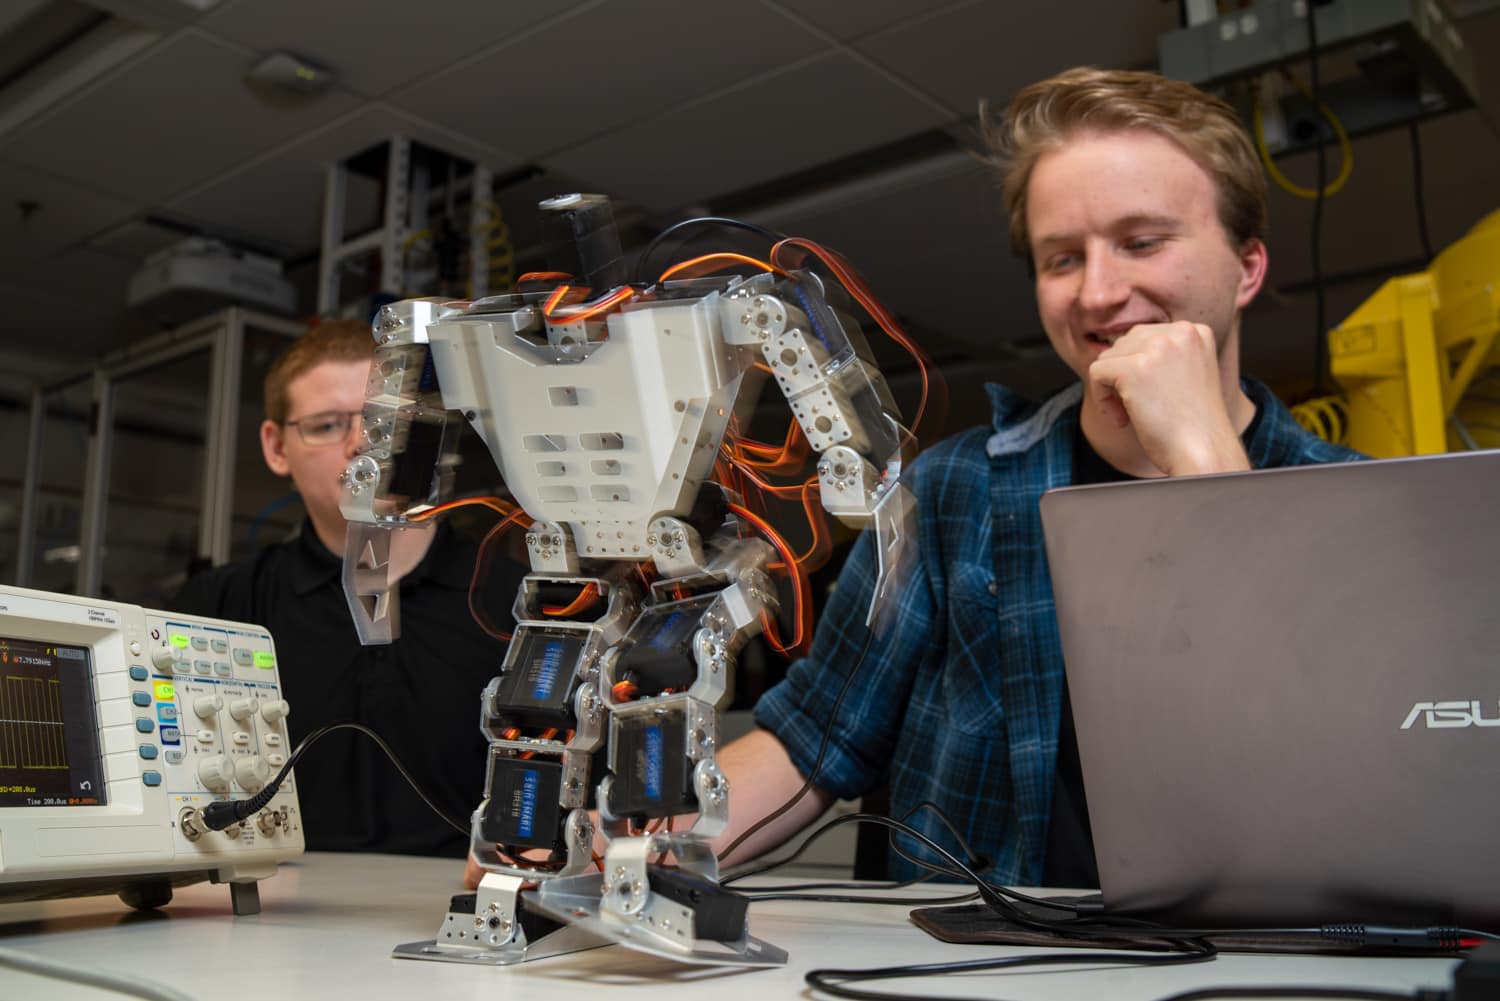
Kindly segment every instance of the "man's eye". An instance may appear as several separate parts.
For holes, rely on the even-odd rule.
[[[332,432],[337,429],[339,422],[337,418],[324,418],[311,422],[308,426],[308,430],[316,434],[324,434]]]
[[[1159,246],[1162,242],[1160,238],[1150,237],[1136,237],[1125,242],[1126,249],[1133,252],[1148,251],[1154,249]]]
[[[1055,255],[1047,259],[1044,264],[1044,270],[1051,272],[1055,272],[1065,270],[1072,267],[1077,263],[1078,259],[1076,255],[1068,254]]]

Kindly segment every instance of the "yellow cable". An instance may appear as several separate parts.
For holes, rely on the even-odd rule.
[[[1314,200],[1319,197],[1319,189],[1300,186],[1289,180],[1275,164],[1265,142],[1262,115],[1258,92],[1253,99],[1253,136],[1257,150],[1270,178],[1282,189],[1299,198]],[[1329,197],[1341,190],[1352,173],[1353,165],[1352,145],[1341,122],[1325,102],[1319,101],[1317,105],[1319,111],[1329,123],[1338,141],[1342,159],[1339,174],[1322,189],[1322,197]],[[1311,96],[1299,82],[1293,79],[1294,85],[1311,101]]]

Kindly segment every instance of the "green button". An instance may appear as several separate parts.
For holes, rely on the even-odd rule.
[[[170,642],[172,646],[181,649],[186,649],[189,645],[189,637],[185,634],[174,634],[170,634]]]
[[[268,651],[255,651],[253,655],[255,666],[264,669],[269,669],[275,667],[275,661],[273,655]]]

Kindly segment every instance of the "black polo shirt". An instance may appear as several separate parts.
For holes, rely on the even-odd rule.
[[[1052,805],[1041,885],[1049,887],[1098,888],[1099,878],[1081,768],[1080,755],[1068,684],[1064,676]],[[1080,429],[1074,443],[1072,485],[1122,482],[1137,479],[1114,468],[1096,452]],[[1260,423],[1263,409],[1259,407],[1240,439],[1248,450]]]
[[[189,580],[172,609],[265,625],[274,639],[293,747],[310,731],[328,722],[354,720],[380,733],[435,802],[464,823],[482,797],[487,743],[479,731],[481,691],[500,668],[506,645],[484,634],[470,615],[467,596],[478,547],[441,522],[425,559],[401,582],[401,637],[389,646],[360,646],[341,586],[341,559],[328,551],[306,521],[299,536],[241,562],[209,570]],[[363,734],[346,730],[327,734],[300,759],[293,776],[309,849],[463,856],[469,843],[423,804],[376,745]],[[526,569],[510,559],[496,556],[480,596],[494,626],[508,632],[513,624],[507,611]]]

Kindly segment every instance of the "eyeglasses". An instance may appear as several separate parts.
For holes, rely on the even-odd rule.
[[[283,421],[284,426],[296,427],[304,444],[311,446],[323,446],[337,444],[346,440],[354,418],[360,415],[362,411],[327,411],[311,415],[295,420]]]

